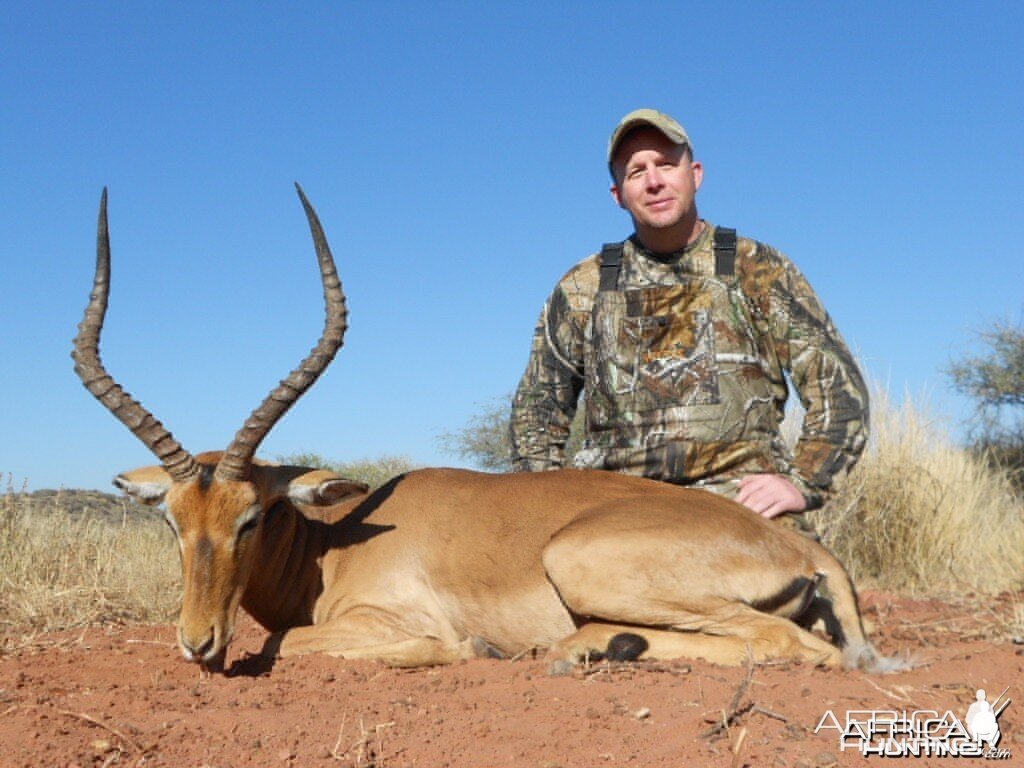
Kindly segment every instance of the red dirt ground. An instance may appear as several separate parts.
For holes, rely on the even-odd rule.
[[[1001,747],[1012,754],[1002,765],[1024,765],[1024,646],[1010,627],[1024,602],[1022,593],[967,605],[865,593],[861,602],[877,643],[884,652],[913,651],[923,665],[909,672],[874,677],[858,672],[838,672],[792,663],[726,669],[698,662],[649,662],[627,665],[598,664],[566,677],[548,677],[542,660],[474,661],[443,668],[397,670],[372,662],[309,657],[279,661],[271,669],[256,655],[263,642],[263,631],[246,619],[229,655],[227,675],[209,676],[179,658],[172,626],[101,628],[41,637],[0,659],[0,767],[164,766],[226,768],[236,766],[342,766],[356,768],[519,766],[526,768],[731,766],[771,767],[884,766],[893,760],[840,749],[836,730],[814,731],[827,709],[841,718],[854,709],[949,710],[962,720],[979,687],[992,699],[1008,685],[1011,702],[1000,718]],[[918,757],[902,763],[917,766],[978,764],[979,760]]]

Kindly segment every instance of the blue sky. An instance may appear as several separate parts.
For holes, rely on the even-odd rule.
[[[994,320],[1021,317],[1024,88],[1024,10],[1012,2],[786,3],[353,3],[11,3],[0,26],[0,201],[4,233],[0,254],[0,471],[18,487],[107,487],[114,473],[152,461],[149,452],[82,389],[68,355],[91,282],[99,191],[109,185],[113,268],[111,303],[102,348],[108,369],[194,452],[225,447],[248,413],[311,347],[320,332],[322,311],[312,246],[292,183],[299,180],[321,215],[349,297],[351,328],[336,363],[266,440],[266,457],[309,450],[340,461],[399,453],[425,464],[455,464],[436,439],[515,387],[525,363],[532,327],[549,289],[570,266],[606,242],[629,234],[629,219],[611,203],[603,157],[608,135],[621,115],[641,105],[664,109],[686,124],[706,173],[698,204],[704,217],[781,248],[805,271],[872,378],[900,396],[924,397],[954,428],[970,409],[942,374],[950,359],[975,349],[975,332]]]

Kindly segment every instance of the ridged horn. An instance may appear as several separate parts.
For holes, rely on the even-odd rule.
[[[295,370],[272,391],[258,408],[254,410],[225,452],[215,471],[215,477],[220,480],[243,480],[247,478],[251,462],[259,445],[281,417],[312,385],[328,366],[342,345],[347,325],[347,311],[345,299],[332,255],[319,220],[301,187],[296,183],[296,188],[308,220],[321,272],[326,313],[324,331],[317,344]]]
[[[110,275],[110,249],[107,216],[107,188],[102,191],[98,221],[96,266],[93,289],[74,343],[72,357],[75,362],[74,369],[87,389],[116,417],[130,429],[158,458],[175,481],[187,481],[199,473],[199,464],[173,437],[169,431],[146,409],[129,395],[106,371],[99,356],[99,342],[108,302]]]

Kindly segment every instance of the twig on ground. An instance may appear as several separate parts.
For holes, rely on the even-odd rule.
[[[754,705],[752,701],[741,707],[740,702],[749,689],[753,677],[754,663],[752,649],[748,646],[746,675],[736,690],[728,710],[722,710],[722,720],[703,734],[701,738],[714,738],[728,732],[729,727],[741,716],[753,709]]]
[[[149,751],[133,739],[117,729],[102,722],[85,713],[78,713],[68,710],[57,709],[57,712],[65,716],[78,719],[107,731],[121,739],[138,752],[144,754]]]
[[[128,745],[141,754],[147,754],[152,748],[145,748],[134,739],[117,729],[87,714],[57,708],[52,711],[64,716],[77,719],[104,730],[119,738]],[[8,708],[1,714],[6,715],[19,708],[47,709],[39,705],[31,704],[20,704]]]
[[[163,647],[176,648],[177,644],[174,642],[151,640],[147,640],[130,638],[124,641],[127,645],[138,644],[155,645]]]
[[[334,748],[330,750],[330,755],[337,760],[351,760],[354,768],[383,768],[383,744],[382,731],[395,725],[395,721],[377,724],[373,729],[372,733],[366,729],[361,717],[360,719],[360,735],[344,752],[339,752],[343,737],[347,713],[345,711]],[[372,736],[376,736],[376,745],[372,744]]]
[[[730,706],[730,712],[735,712],[738,708],[741,700],[749,688],[753,677],[754,663],[752,650],[748,644],[747,655],[747,666],[745,678],[741,684],[737,689]]]
[[[682,664],[652,660],[648,660],[632,662],[611,662],[606,660],[601,662],[582,665],[578,670],[578,676],[588,679],[600,676],[620,675],[631,677],[640,672],[649,672],[679,676],[688,675],[692,672],[692,666],[688,664]]]
[[[864,677],[864,681],[866,682],[884,695],[895,700],[905,702],[910,702],[913,700],[906,695],[885,689],[873,682],[870,678]]]
[[[733,757],[732,764],[732,768],[737,768],[740,764],[742,752],[742,748],[746,739],[748,732],[746,727],[742,727],[739,732],[735,742],[732,747]]]
[[[529,656],[532,659],[536,659],[538,655],[540,648],[535,646],[535,647],[528,648],[510,657],[509,656],[509,661],[519,661]]]
[[[781,721],[788,724],[789,722],[788,718],[780,714],[767,709],[756,704],[750,711],[753,713],[761,714]]]

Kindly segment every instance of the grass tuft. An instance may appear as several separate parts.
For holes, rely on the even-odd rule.
[[[0,499],[0,652],[36,633],[101,623],[166,621],[175,613],[180,599],[180,571],[174,539],[159,518],[133,509],[121,501],[121,519],[111,522],[108,510],[81,508],[69,512],[75,492],[58,493],[48,497],[14,492],[9,481],[7,492]]]
[[[840,485],[835,496],[823,510],[811,514],[825,544],[841,559],[859,586],[872,586],[912,594],[943,594],[973,591],[991,594],[1024,587],[1024,503],[1008,473],[994,468],[982,458],[953,444],[946,430],[921,407],[908,400],[895,407],[884,392],[876,392],[872,399],[872,438],[862,460]]]

